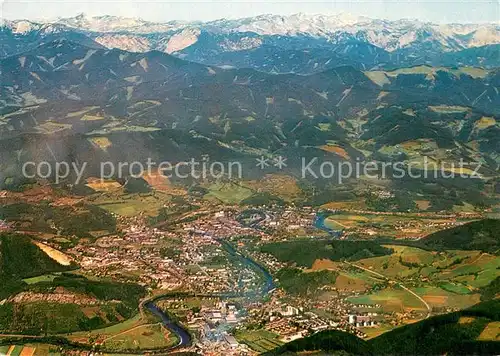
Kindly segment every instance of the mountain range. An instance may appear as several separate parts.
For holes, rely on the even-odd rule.
[[[471,173],[475,166],[480,166],[480,180],[467,179],[467,189],[460,183],[449,184],[439,192],[460,202],[466,198],[454,196],[457,188],[479,205],[483,195],[469,193],[482,191],[484,183],[495,182],[500,162],[500,99],[499,44],[496,35],[486,42],[477,42],[478,35],[484,32],[498,34],[497,25],[435,25],[406,20],[394,22],[357,18],[296,15],[288,17],[264,16],[238,20],[220,20],[207,23],[152,23],[140,20],[111,17],[88,18],[81,16],[44,23],[21,21],[4,21],[0,36],[4,56],[0,60],[0,157],[2,164],[0,183],[18,177],[22,163],[30,161],[89,162],[87,174],[95,174],[101,161],[181,161],[206,155],[214,160],[246,162],[254,169],[246,172],[251,177],[256,173],[255,160],[263,156],[272,159],[280,155],[288,158],[284,173],[300,176],[301,158],[318,158],[334,162],[366,160],[413,163],[421,169],[424,156],[436,164],[449,165],[463,160],[473,168],[458,171]],[[408,35],[414,28],[427,34],[412,41],[381,45],[369,36],[345,37],[346,29],[374,28],[384,25],[384,39],[389,40],[393,31]],[[404,181],[392,182],[405,191],[417,185],[421,195],[424,190],[413,178],[409,188]]]
[[[150,22],[139,19],[110,16],[88,17],[82,14],[71,18],[61,18],[54,21],[36,22],[25,20],[3,20],[0,30],[0,40],[3,46],[0,55],[4,57],[23,52],[53,40],[63,38],[96,47],[115,48],[135,52],[146,52],[154,50],[171,54],[184,59],[209,65],[251,68],[273,73],[310,73],[322,71],[342,65],[351,65],[360,70],[389,69],[405,66],[425,65],[438,66],[479,66],[487,68],[496,67],[500,57],[500,26],[496,24],[436,24],[412,20],[388,21],[342,14],[332,16],[299,14],[287,16],[268,15],[232,20],[223,19],[207,22],[184,22],[174,21],[163,23]]]
[[[219,158],[227,157],[253,159],[258,156],[283,153],[292,158],[307,154],[353,160],[357,157],[385,159],[420,157],[424,151],[439,160],[456,161],[461,157],[470,161],[480,162],[494,170],[499,162],[499,142],[500,72],[496,69],[431,67],[423,66],[386,71],[361,71],[351,66],[343,66],[310,75],[285,74],[277,75],[250,69],[223,68],[186,61],[159,51],[140,53],[85,45],[65,39],[58,39],[0,61],[2,83],[0,139],[3,143],[4,164],[32,159],[66,159],[68,154],[81,160],[95,158],[146,158],[168,159],[199,156],[204,150]],[[136,138],[136,149],[127,153],[122,149],[129,137]],[[411,147],[404,142],[414,142]]]

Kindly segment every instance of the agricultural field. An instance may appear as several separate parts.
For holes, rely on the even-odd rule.
[[[390,71],[376,71],[378,70],[364,72],[374,83],[382,87],[386,84],[390,84],[390,81],[388,77],[396,77],[401,74],[426,74],[428,79],[432,79],[434,75],[437,71],[442,70],[450,73],[458,77],[463,73],[471,76],[475,78],[483,78],[488,75],[488,71],[481,68],[468,67],[454,68],[453,69],[442,67],[432,67],[424,65],[398,69]]]
[[[429,261],[429,255],[433,256],[431,252],[409,247],[404,247],[391,245],[387,245],[386,247],[395,249],[395,253],[389,255],[364,259],[357,262],[358,265],[368,268],[390,278],[406,278],[419,273],[418,267],[414,267],[410,264],[423,264],[423,259],[428,263],[432,262],[432,260]]]
[[[458,283],[450,282],[445,282],[440,284],[440,288],[446,291],[456,294],[460,294],[464,295],[467,294],[471,294],[471,290],[462,284]]]
[[[67,130],[72,128],[72,125],[70,124],[57,123],[55,122],[47,121],[35,127],[36,131],[43,134],[53,134],[62,131]]]
[[[383,325],[379,325],[377,328],[369,327],[362,327],[358,329],[367,335],[367,339],[371,339],[376,337],[380,335],[393,329],[394,327],[390,325],[382,324]]]
[[[210,192],[204,197],[207,199],[215,199],[227,204],[239,204],[244,200],[250,197],[254,193],[250,189],[240,185],[233,183],[225,183],[219,182],[211,185],[207,187]]]
[[[325,219],[324,225],[328,228],[333,230],[340,231],[344,230],[349,228],[349,226],[344,224],[344,223],[337,220],[331,219],[332,218],[329,218]]]
[[[473,77],[474,78],[482,78],[486,77],[489,73],[489,71],[482,68],[476,67],[462,67],[458,69],[461,72],[469,75]]]
[[[439,278],[445,281],[450,279],[456,282],[460,282],[470,287],[475,288],[484,287],[497,277],[500,276],[500,259],[496,256],[484,253],[477,253],[459,263],[443,271],[439,274]]]
[[[284,344],[283,342],[278,339],[278,335],[275,334],[266,330],[258,330],[254,331],[241,331],[237,332],[235,336],[238,341],[247,345],[255,351],[260,353],[269,351],[274,349]]]
[[[444,251],[440,252],[428,251],[413,247],[392,245],[383,245],[395,251],[390,255],[359,260],[355,264],[386,277],[393,282],[389,282],[393,287],[373,291],[366,294],[349,298],[351,302],[358,304],[380,304],[385,312],[400,312],[414,310],[426,310],[423,302],[407,291],[393,285],[397,280],[420,297],[435,311],[450,309],[464,309],[480,302],[479,288],[487,285],[500,275],[500,260],[495,256],[477,251]],[[368,271],[360,271],[359,274],[364,274],[368,278],[374,275]],[[341,271],[340,276],[346,272]],[[359,292],[363,292],[360,287]]]
[[[53,346],[44,344],[26,344],[24,345],[8,345],[0,346],[0,355],[5,356],[58,356],[61,354],[55,350],[58,348]]]
[[[452,212],[462,212],[471,213],[475,212],[475,208],[472,204],[465,202],[463,202],[463,205],[454,205],[452,210],[454,211]]]
[[[367,208],[365,201],[366,200],[354,200],[350,201],[336,201],[327,203],[321,206],[322,209],[337,210],[345,210],[349,209],[362,210]]]
[[[394,253],[390,255],[370,258],[357,261],[358,264],[391,278],[402,280],[411,277],[425,278],[447,290],[459,294],[471,294],[474,289],[482,287],[488,284],[500,274],[500,260],[495,256],[477,251],[446,251],[440,252],[423,250],[414,247],[390,245],[383,246],[393,249]]]
[[[361,274],[361,276],[351,273],[340,272],[336,279],[335,286],[336,289],[341,291],[364,292],[370,288],[376,281],[375,279],[365,275]]]
[[[126,330],[102,340],[105,349],[117,351],[165,348],[175,345],[178,341],[175,335],[166,330],[159,322],[158,324],[142,325]]]
[[[455,293],[451,291],[446,290],[442,288],[431,286],[423,287],[411,288],[414,292],[420,296],[433,308],[454,308],[463,309],[471,306],[480,302],[480,298],[479,294],[471,294]]]
[[[390,81],[385,72],[381,71],[366,71],[368,72],[364,72],[374,83],[382,87],[386,84],[390,84]]]
[[[443,105],[439,105],[437,106],[429,106],[429,109],[435,112],[445,114],[461,113],[469,110],[469,108],[460,106],[451,106]]]
[[[51,282],[61,273],[54,273],[50,274],[47,274],[29,278],[22,279],[24,280],[22,281],[28,284],[34,284],[42,282]]]
[[[256,192],[261,193],[268,193],[280,198],[286,201],[292,201],[298,198],[301,193],[301,190],[296,181],[293,177],[285,175],[275,174],[268,174],[261,179],[257,181],[246,181],[242,182],[242,185]]]
[[[331,153],[333,153],[341,157],[346,160],[348,160],[351,158],[350,157],[347,151],[342,147],[332,143],[330,144],[329,142],[329,144],[321,146],[320,147],[321,150]]]
[[[120,192],[100,195],[92,199],[92,204],[93,204],[111,213],[128,217],[138,215],[141,213],[152,217],[158,215],[165,204],[171,200],[171,196],[162,192],[158,192],[151,193],[142,193],[128,194]]]
[[[492,322],[488,323],[484,330],[481,333],[478,338],[478,340],[491,340],[500,341],[500,322],[496,321],[497,322]]]
[[[96,115],[84,115],[81,119],[81,121],[98,121],[106,119],[102,116]]]
[[[105,328],[97,329],[89,331],[84,331],[74,332],[67,335],[68,339],[74,341],[83,343],[87,343],[99,337],[105,339],[139,326],[145,324],[140,314],[137,314],[132,317],[124,321]]]
[[[91,132],[88,133],[89,136],[94,135],[104,135],[115,132],[152,132],[161,130],[160,128],[154,127],[145,126],[129,125],[125,125],[119,126],[107,127],[99,130],[95,130]]]
[[[325,270],[335,271],[338,272],[334,286],[338,291],[359,292],[364,292],[368,290],[376,283],[382,281],[382,280],[366,273],[354,271],[343,271],[343,264],[340,262],[336,262],[326,259],[317,259],[313,264],[310,270],[305,270],[315,272]]]
[[[102,180],[98,178],[95,178],[91,177],[86,180],[86,186],[92,189],[97,192],[107,192],[121,190],[122,186],[121,184],[114,180]]]
[[[341,263],[332,261],[333,260],[327,259],[323,259],[319,258],[314,261],[310,269],[312,272],[324,270],[332,270],[337,271],[341,267]]]
[[[101,149],[105,151],[110,147],[112,146],[112,142],[111,141],[108,137],[104,136],[98,137],[100,136],[93,136],[95,137],[90,137],[88,140],[93,144]]]
[[[98,106],[87,106],[89,107],[84,107],[82,110],[74,112],[69,112],[66,116],[66,118],[69,118],[80,117],[87,113],[94,111],[101,108]]]
[[[400,151],[401,149],[410,156],[418,156],[424,151],[428,152],[431,151],[435,152],[440,148],[435,141],[431,139],[418,139],[416,140],[406,141],[400,144]],[[391,146],[383,146],[382,151],[384,148],[391,149],[395,148]]]
[[[10,356],[19,356],[22,350],[23,350],[23,346],[21,345],[10,345],[8,346],[1,346],[0,352],[3,352],[0,354],[5,355],[3,354]]]
[[[495,118],[491,117],[486,117],[484,116],[475,123],[475,129],[478,130],[483,130],[491,126],[492,126],[496,125],[496,121]]]
[[[450,221],[443,218],[433,218],[432,215],[423,217],[408,213],[404,215],[398,214],[375,214],[365,213],[363,214],[339,212],[328,216],[325,220],[325,225],[333,229],[340,229],[349,232],[357,232],[366,235],[377,235],[396,238],[413,237],[420,237],[438,231]],[[329,203],[324,206],[325,208],[336,209],[334,208],[343,209],[338,204]],[[421,206],[428,208],[428,202],[422,201]],[[350,203],[351,207],[361,204],[355,203]]]
[[[393,288],[387,288],[370,294],[352,297],[347,298],[349,302],[356,304],[380,305],[384,312],[390,313],[395,312],[400,313],[412,311],[420,311],[424,312],[426,309],[425,305],[417,298],[415,296],[400,288],[395,287]]]
[[[168,178],[164,174],[160,174],[159,170],[153,170],[150,172],[144,172],[142,177],[148,184],[150,186],[155,190],[174,195],[186,195],[186,190],[181,187],[173,185]]]
[[[427,210],[430,206],[431,205],[429,200],[415,200],[415,203],[418,209],[423,211]]]

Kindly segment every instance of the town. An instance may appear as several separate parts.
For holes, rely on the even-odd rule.
[[[78,274],[94,278],[136,283],[145,287],[151,297],[161,297],[157,303],[160,308],[174,315],[194,336],[192,344],[184,349],[198,351],[205,355],[253,355],[323,330],[339,330],[348,332],[362,338],[368,338],[380,328],[395,327],[426,316],[420,311],[387,312],[380,304],[354,302],[371,290],[382,289],[396,282],[368,275],[371,284],[341,285],[339,280],[352,273],[353,266],[348,263],[317,260],[317,265],[325,264],[324,268],[305,268],[279,259],[272,254],[263,252],[261,247],[268,244],[307,239],[314,241],[346,240],[355,235],[368,241],[377,231],[390,229],[396,233],[407,232],[404,238],[416,241],[426,232],[463,224],[471,214],[384,213],[352,209],[319,209],[308,206],[282,205],[257,206],[249,208],[237,205],[215,204],[189,196],[189,204],[198,208],[185,210],[164,221],[152,222],[150,217],[143,213],[132,216],[112,215],[116,222],[116,232],[100,232],[93,238],[79,238],[63,252],[70,260],[79,262]],[[310,273],[331,273],[338,275],[337,283],[320,285],[305,294],[291,292],[284,288],[278,276],[285,270],[298,271],[306,275]],[[62,290],[48,297],[30,293],[20,293],[12,300],[19,303],[40,300],[96,305],[97,301],[90,299],[77,300]],[[4,220],[0,220],[0,230],[31,234],[29,228],[25,231]],[[56,239],[47,239],[43,244],[56,250],[61,247]],[[75,201],[58,199],[53,205],[77,204]],[[19,197],[12,193],[4,193],[3,200],[15,200]],[[29,197],[35,201],[48,192],[42,191]],[[368,219],[374,219],[371,223],[361,224]]]

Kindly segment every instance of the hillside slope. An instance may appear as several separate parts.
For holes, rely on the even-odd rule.
[[[275,355],[289,354],[292,355],[308,351],[322,351],[327,353],[330,355],[334,354],[351,355],[373,355],[370,345],[367,342],[357,337],[352,334],[341,331],[332,330],[328,330],[317,333],[311,336],[293,341],[264,354],[268,356]]]
[[[339,354],[344,355],[434,355],[442,354],[455,355],[465,354],[469,355],[474,354],[493,355],[498,353],[500,342],[486,339],[482,334],[486,328],[495,327],[500,319],[500,300],[494,300],[478,304],[466,310],[437,316],[412,324],[398,328],[368,341],[360,339],[351,334],[343,332],[330,330],[321,332],[305,338],[293,341],[265,354],[269,356],[274,355],[293,355],[310,353],[312,351],[323,352],[329,355]]]
[[[73,268],[69,266],[63,266],[51,258],[31,241],[27,236],[10,234],[2,234],[0,237],[0,300],[10,295],[23,289],[24,285],[23,278],[31,277],[52,272],[60,272]]]
[[[483,219],[485,220],[476,221],[460,226],[440,231],[430,235],[423,240],[424,244],[433,249],[450,249],[479,250],[491,253],[498,253],[500,246],[500,220],[492,219]]]
[[[493,300],[478,304],[466,310],[437,316],[399,328],[375,338],[368,343],[377,354],[400,355],[405,355],[468,354],[497,354],[500,347],[500,342],[490,341],[479,341],[478,339],[488,324],[500,321],[500,300]]]
[[[463,159],[471,168],[481,163],[478,174],[486,179],[496,174],[500,149],[500,99],[498,71],[423,66],[387,71],[360,71],[351,66],[343,66],[306,76],[290,74],[273,75],[249,69],[229,69],[193,63],[160,52],[134,53],[116,49],[108,50],[92,48],[65,39],[47,43],[27,52],[0,60],[2,83],[0,90],[0,158],[4,167],[0,173],[0,183],[20,180],[22,164],[26,162],[88,162],[84,178],[102,175],[100,162],[181,162],[206,156],[221,162],[241,162],[246,179],[260,178],[265,172],[256,167],[255,160],[262,156],[287,157],[287,165],[281,172],[316,183],[338,182],[340,169],[336,169],[331,177],[308,179],[315,176],[302,170],[303,162],[318,159],[313,168],[317,173],[322,161],[335,165],[344,161],[402,163],[422,170],[424,155],[437,164],[427,181],[430,186],[417,186],[417,179],[392,179],[393,187],[418,194],[424,200],[431,200],[432,211],[447,210],[466,202],[479,207],[494,206],[495,202],[480,194],[484,180],[458,177],[451,179],[440,178]],[[320,205],[332,200],[327,194],[316,194],[314,205]],[[116,174],[126,178],[130,171],[125,168]],[[74,169],[67,181],[75,181]],[[436,199],[420,195],[441,195]],[[465,169],[465,176],[473,169]]]
[[[25,278],[52,272],[58,272],[67,270],[71,267],[61,265],[51,258],[31,241],[27,236],[8,234],[0,235],[0,277],[15,278]]]
[[[55,261],[33,243],[28,236],[3,233],[0,237],[0,302],[0,333],[39,335],[87,330],[103,327],[131,317],[138,309],[139,301],[145,294],[145,288],[136,284],[91,280],[79,275],[63,272],[74,268],[74,265],[64,266]],[[24,278],[50,274],[51,278],[28,281]]]

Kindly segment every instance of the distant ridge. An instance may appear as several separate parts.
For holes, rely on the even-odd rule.
[[[497,47],[488,47],[500,44],[500,26],[496,24],[436,24],[415,20],[405,19],[394,21],[367,18],[348,14],[320,15],[299,14],[286,16],[266,15],[236,19],[222,19],[205,22],[184,22],[180,21],[154,22],[139,19],[114,16],[100,16],[94,17],[83,15],[43,22],[23,20],[4,20],[0,26],[0,58],[22,52],[52,38],[65,37],[85,43],[93,41],[107,48],[119,48],[135,52],[145,52],[153,50],[174,54],[188,60],[211,65],[228,65],[240,68],[249,67],[270,73],[312,73],[343,65],[350,64],[361,70],[381,68],[385,69],[422,64],[437,65],[452,65],[456,64],[491,68],[499,65]]]

